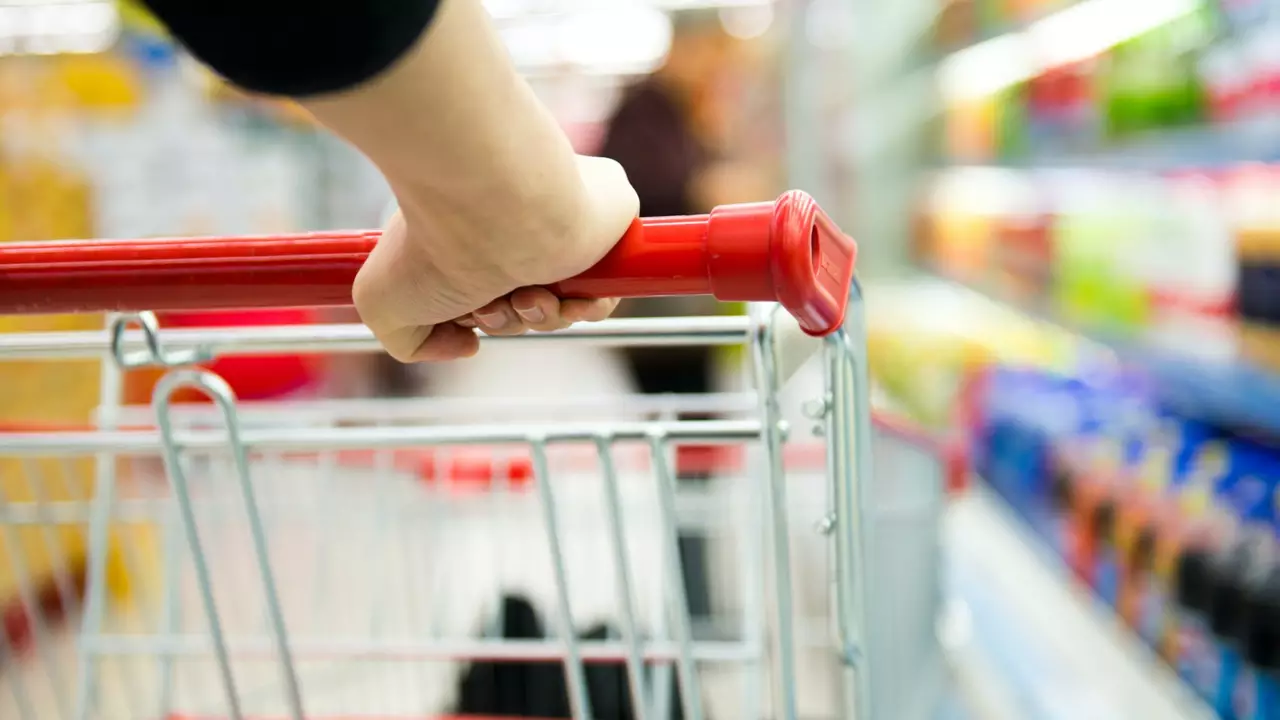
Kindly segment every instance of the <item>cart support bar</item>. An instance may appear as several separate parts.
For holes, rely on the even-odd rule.
[[[380,236],[380,230],[246,237],[28,242],[0,244],[0,314],[161,311],[350,305],[353,279]],[[724,301],[777,301],[787,308],[810,335],[826,335],[840,327],[856,258],[856,244],[843,234],[808,195],[794,190],[771,202],[723,206],[704,216],[639,218],[606,256],[587,272],[551,286],[561,297],[626,297],[711,294]]]

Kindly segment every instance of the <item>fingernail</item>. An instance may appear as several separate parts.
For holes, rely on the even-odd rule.
[[[506,325],[508,321],[506,314],[501,311],[496,311],[488,314],[482,313],[477,313],[477,318],[481,324],[491,329],[500,329]]]
[[[529,308],[515,308],[516,312],[527,321],[535,323],[542,323],[545,319],[545,313],[536,305]]]
[[[472,329],[476,328],[477,324],[475,320],[468,316],[469,317],[464,317],[457,320],[456,324],[466,328]]]

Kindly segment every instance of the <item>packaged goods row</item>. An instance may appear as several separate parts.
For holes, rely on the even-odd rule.
[[[1150,644],[1221,717],[1236,720],[1277,717],[1280,698],[1280,448],[1220,431],[1166,410],[1154,401],[1141,374],[1126,372],[1068,375],[1005,365],[988,370],[975,381],[972,448],[975,468],[1055,551],[1072,575],[1106,602],[1131,631]]]
[[[955,162],[1026,162],[1057,153],[1093,153],[1114,148],[1144,136],[1182,128],[1228,127],[1241,122],[1272,119],[1280,108],[1280,43],[1280,7],[1269,0],[1188,0],[1184,2],[1135,2],[1092,0],[1076,3],[1032,3],[1029,9],[1003,7],[1004,12],[986,12],[998,19],[978,27],[1016,29],[993,40],[981,40],[991,32],[959,33],[977,43],[943,60],[943,90],[947,100],[943,155]],[[1044,18],[1029,24],[1019,18]],[[1280,147],[1272,141],[1270,151],[1274,155]]]
[[[1280,320],[1280,310],[1272,300],[1275,274],[1268,270],[1280,257],[1280,214],[1270,200],[1280,188],[1280,174],[1275,166],[1249,165],[1213,172],[1192,171],[1156,173],[1055,169],[1020,171],[993,169],[959,169],[941,173],[930,186],[921,203],[915,250],[919,259],[959,279],[993,289],[1020,302],[1047,309],[1073,323],[1119,331],[1196,318],[1213,319],[1238,314],[1245,319],[1264,323]]]

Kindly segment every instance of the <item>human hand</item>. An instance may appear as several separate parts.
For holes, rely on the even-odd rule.
[[[617,305],[617,300],[560,299],[544,287],[582,272],[598,262],[622,236],[638,212],[638,200],[621,167],[608,159],[578,156],[576,177],[559,181],[537,177],[520,191],[471,194],[480,200],[467,202],[433,193],[396,188],[400,210],[393,215],[353,285],[353,299],[360,316],[391,355],[402,362],[444,361],[472,356],[479,349],[476,329],[491,335],[515,335],[531,330],[558,330],[575,322],[605,320]]]

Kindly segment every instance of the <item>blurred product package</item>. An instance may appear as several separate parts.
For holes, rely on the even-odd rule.
[[[1141,331],[1174,343],[1192,336],[1203,349],[1207,332],[1225,348],[1233,342],[1221,322],[1235,314],[1237,294],[1244,319],[1270,323],[1267,297],[1280,292],[1266,254],[1277,231],[1275,204],[1261,200],[1277,187],[1274,167],[1244,166],[1211,172],[1191,170],[1156,172],[1051,169],[1024,171],[990,168],[958,168],[940,173],[921,197],[917,259],[933,270],[1032,311],[1051,315],[1084,330],[1124,334]]]
[[[1279,606],[1275,601],[1280,574],[1280,448],[1182,418],[1154,404],[1141,376],[1121,372],[1068,376],[1022,367],[994,366],[980,377],[971,432],[975,469],[1042,537],[1061,559],[1064,569],[1114,609],[1118,618],[1176,668],[1185,682],[1224,718],[1272,718],[1276,709]]]
[[[1240,69],[1223,45],[1249,44],[1244,35],[1224,35],[1221,9],[1208,0],[1188,4],[1182,13],[1171,13],[1166,3],[1086,2],[1038,3],[1032,11],[1018,12],[1006,8],[997,22],[968,22],[963,8],[974,3],[950,3],[940,17],[939,30],[956,36],[956,28],[983,27],[959,44],[943,41],[943,65],[963,66],[963,71],[943,72],[943,91],[947,104],[944,155],[953,162],[1005,162],[1056,153],[1097,151],[1145,134],[1196,125],[1222,115],[1215,102],[1232,94],[1223,87],[1245,74],[1257,85],[1266,74],[1251,52],[1248,69]],[[1119,30],[1098,33],[1094,20],[1114,16]],[[1046,43],[1054,43],[1055,52],[1036,52]]]

